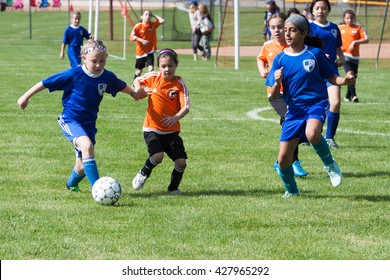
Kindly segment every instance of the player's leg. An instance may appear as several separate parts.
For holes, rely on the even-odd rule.
[[[352,69],[352,65],[351,60],[350,62],[347,58],[343,66],[344,70],[345,73],[347,74],[351,73]],[[347,86],[347,91],[344,100],[348,102],[352,100],[352,94],[350,86]]]
[[[283,98],[282,94],[279,98],[275,99],[270,96],[268,99],[271,105],[274,109],[276,113],[280,116],[280,125],[282,125],[285,119],[285,117],[287,110],[287,106],[283,99]],[[303,177],[307,175],[307,172],[302,168],[298,155],[299,153],[298,144],[294,151],[293,158],[293,165],[294,175],[298,177]],[[274,167],[275,171],[279,172],[279,169],[277,161],[274,163]]]
[[[356,86],[355,84],[347,87],[350,88],[351,92],[351,98],[352,102],[358,103],[359,101],[359,100],[356,93]],[[354,62],[352,64],[352,74],[354,75],[355,79],[357,79],[358,73],[358,65],[359,61],[358,60],[354,60]]]
[[[146,60],[146,64],[148,68],[148,70],[149,72],[154,71],[154,53],[152,53],[148,55]]]
[[[154,132],[144,132],[144,138],[147,148],[149,155],[148,159],[146,160],[144,165],[135,176],[132,181],[132,185],[135,190],[140,190],[143,186],[146,180],[151,174],[153,170],[156,166],[162,162],[164,155],[163,147],[161,138],[162,136]]]
[[[146,58],[144,57],[142,58],[137,58],[135,64],[135,68],[134,79],[135,79],[141,76],[142,72],[142,70],[145,66]]]
[[[332,186],[336,187],[340,185],[342,181],[342,174],[337,164],[334,160],[331,153],[330,148],[327,142],[321,133],[323,125],[323,121],[325,118],[326,110],[325,105],[322,109],[320,104],[311,112],[311,116],[308,118],[306,129],[305,131],[307,139],[311,142],[314,150],[323,162],[324,167],[328,173],[331,180]]]
[[[168,187],[168,192],[174,194],[180,194],[179,186],[186,168],[186,162],[187,156],[182,138],[179,135],[179,133],[175,132],[164,137],[164,150],[167,154],[174,162],[174,167],[171,174],[171,178],[170,183]]]
[[[328,119],[326,135],[326,140],[330,148],[339,148],[334,138],[338,127],[340,117],[341,99],[340,86],[331,85],[333,86],[328,86],[328,96],[330,105],[330,109],[328,113]]]
[[[75,166],[73,167],[71,175],[68,178],[66,185],[69,190],[77,192],[80,192],[78,185],[85,177],[84,169],[82,161],[81,153],[77,152],[76,150],[76,155]]]
[[[61,114],[58,118],[58,122],[64,135],[68,140],[72,142],[76,150],[76,162],[74,168],[72,169],[72,173],[68,179],[67,184],[68,187],[77,187],[79,182],[83,179],[85,175],[86,175],[91,185],[99,178],[98,172],[94,155],[94,148],[96,129],[93,124],[91,127],[86,126],[82,126],[77,122]]]
[[[279,174],[286,190],[284,197],[288,198],[295,195],[299,195],[299,190],[296,183],[294,175],[294,171],[292,165],[292,161],[294,150],[297,145],[299,141],[299,138],[294,138],[293,140],[286,142],[280,142],[279,154],[278,156],[279,170]]]
[[[96,180],[98,180],[100,176],[99,175],[97,164],[94,155],[94,145],[91,139],[87,136],[81,136],[76,139],[75,143],[77,148],[81,151],[82,155],[82,162],[84,167],[84,171],[90,183],[91,187],[92,187]]]

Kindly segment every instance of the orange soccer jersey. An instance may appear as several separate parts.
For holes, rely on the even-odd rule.
[[[367,36],[362,27],[357,25],[353,25],[349,26],[344,24],[339,26],[342,38],[342,46],[341,48],[344,54],[344,55],[348,56],[352,58],[358,59],[360,55],[359,50],[359,44],[356,44],[355,47],[352,52],[350,51],[349,47],[353,41],[363,39],[367,39]]]
[[[157,49],[157,36],[156,29],[160,26],[160,22],[161,21],[157,20],[154,22],[150,22],[146,24],[144,24],[141,22],[137,23],[134,27],[130,36],[130,41],[134,41],[133,35],[134,36],[150,41],[149,42],[149,44],[145,45],[138,41],[136,41],[136,58],[141,58],[146,56],[151,53],[155,52]]]
[[[289,45],[285,44],[281,45],[278,41],[274,40],[271,40],[264,43],[259,55],[257,56],[257,60],[261,60],[265,62],[268,66],[269,71],[272,67],[272,64],[274,59],[276,55],[283,51]],[[270,94],[270,87],[267,87],[267,92],[269,96]],[[282,85],[280,91],[283,92],[283,90]]]
[[[189,109],[190,105],[189,98],[189,94],[186,86],[183,80],[177,75],[173,81],[168,81],[163,78],[160,72],[149,72],[138,79],[141,85],[145,86],[152,89],[152,94],[148,96],[148,106],[146,116],[144,120],[143,127],[143,131],[153,131],[163,133],[180,132],[180,123],[178,122],[171,127],[163,126],[162,122],[163,116],[172,116],[176,114],[184,107]]]

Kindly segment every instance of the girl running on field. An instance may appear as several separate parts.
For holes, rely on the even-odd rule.
[[[141,77],[134,80],[135,91],[140,91],[140,87],[145,87],[145,92],[140,98],[148,97],[148,104],[146,116],[143,125],[144,139],[146,143],[149,156],[144,165],[132,181],[133,189],[140,190],[155,167],[162,162],[165,152],[175,164],[171,174],[171,180],[167,191],[172,194],[180,194],[179,185],[182,179],[186,166],[187,155],[185,149],[182,138],[179,135],[181,128],[179,120],[188,114],[190,105],[189,98],[189,94],[186,85],[181,77],[175,74],[178,63],[178,58],[176,52],[170,49],[163,49],[157,53],[157,64],[159,68],[160,72],[150,72]]]
[[[342,174],[336,162],[333,158],[327,142],[321,134],[323,125],[326,119],[326,115],[329,105],[326,83],[325,79],[335,85],[349,85],[355,83],[355,78],[348,74],[346,78],[339,77],[332,64],[323,51],[315,46],[320,46],[318,38],[309,37],[310,25],[307,19],[302,15],[293,14],[285,22],[285,36],[288,47],[275,57],[271,71],[267,77],[266,84],[271,87],[271,96],[277,99],[280,95],[280,88],[283,84],[283,98],[289,108],[282,129],[278,159],[280,171],[279,173],[286,191],[283,197],[289,198],[300,194],[294,175],[292,164],[293,154],[296,146],[301,139],[307,139],[321,159],[334,187],[339,186],[342,182]]]

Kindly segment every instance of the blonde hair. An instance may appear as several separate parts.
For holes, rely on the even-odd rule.
[[[89,39],[91,40],[87,40],[85,44],[83,46],[81,50],[81,55],[86,55],[91,52],[97,50],[102,52],[106,52],[106,47],[102,40],[93,40]]]

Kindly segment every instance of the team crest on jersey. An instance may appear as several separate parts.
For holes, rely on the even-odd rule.
[[[308,59],[303,61],[303,66],[306,72],[310,72],[313,71],[313,70],[315,66],[315,60],[311,59]]]
[[[173,100],[177,97],[179,92],[178,91],[177,89],[171,89],[170,91],[169,89],[168,95],[171,100]]]
[[[99,95],[103,96],[104,92],[105,93],[107,86],[107,84],[98,84],[98,91]]]
[[[332,29],[331,32],[334,37],[337,38],[337,30],[336,29]]]

